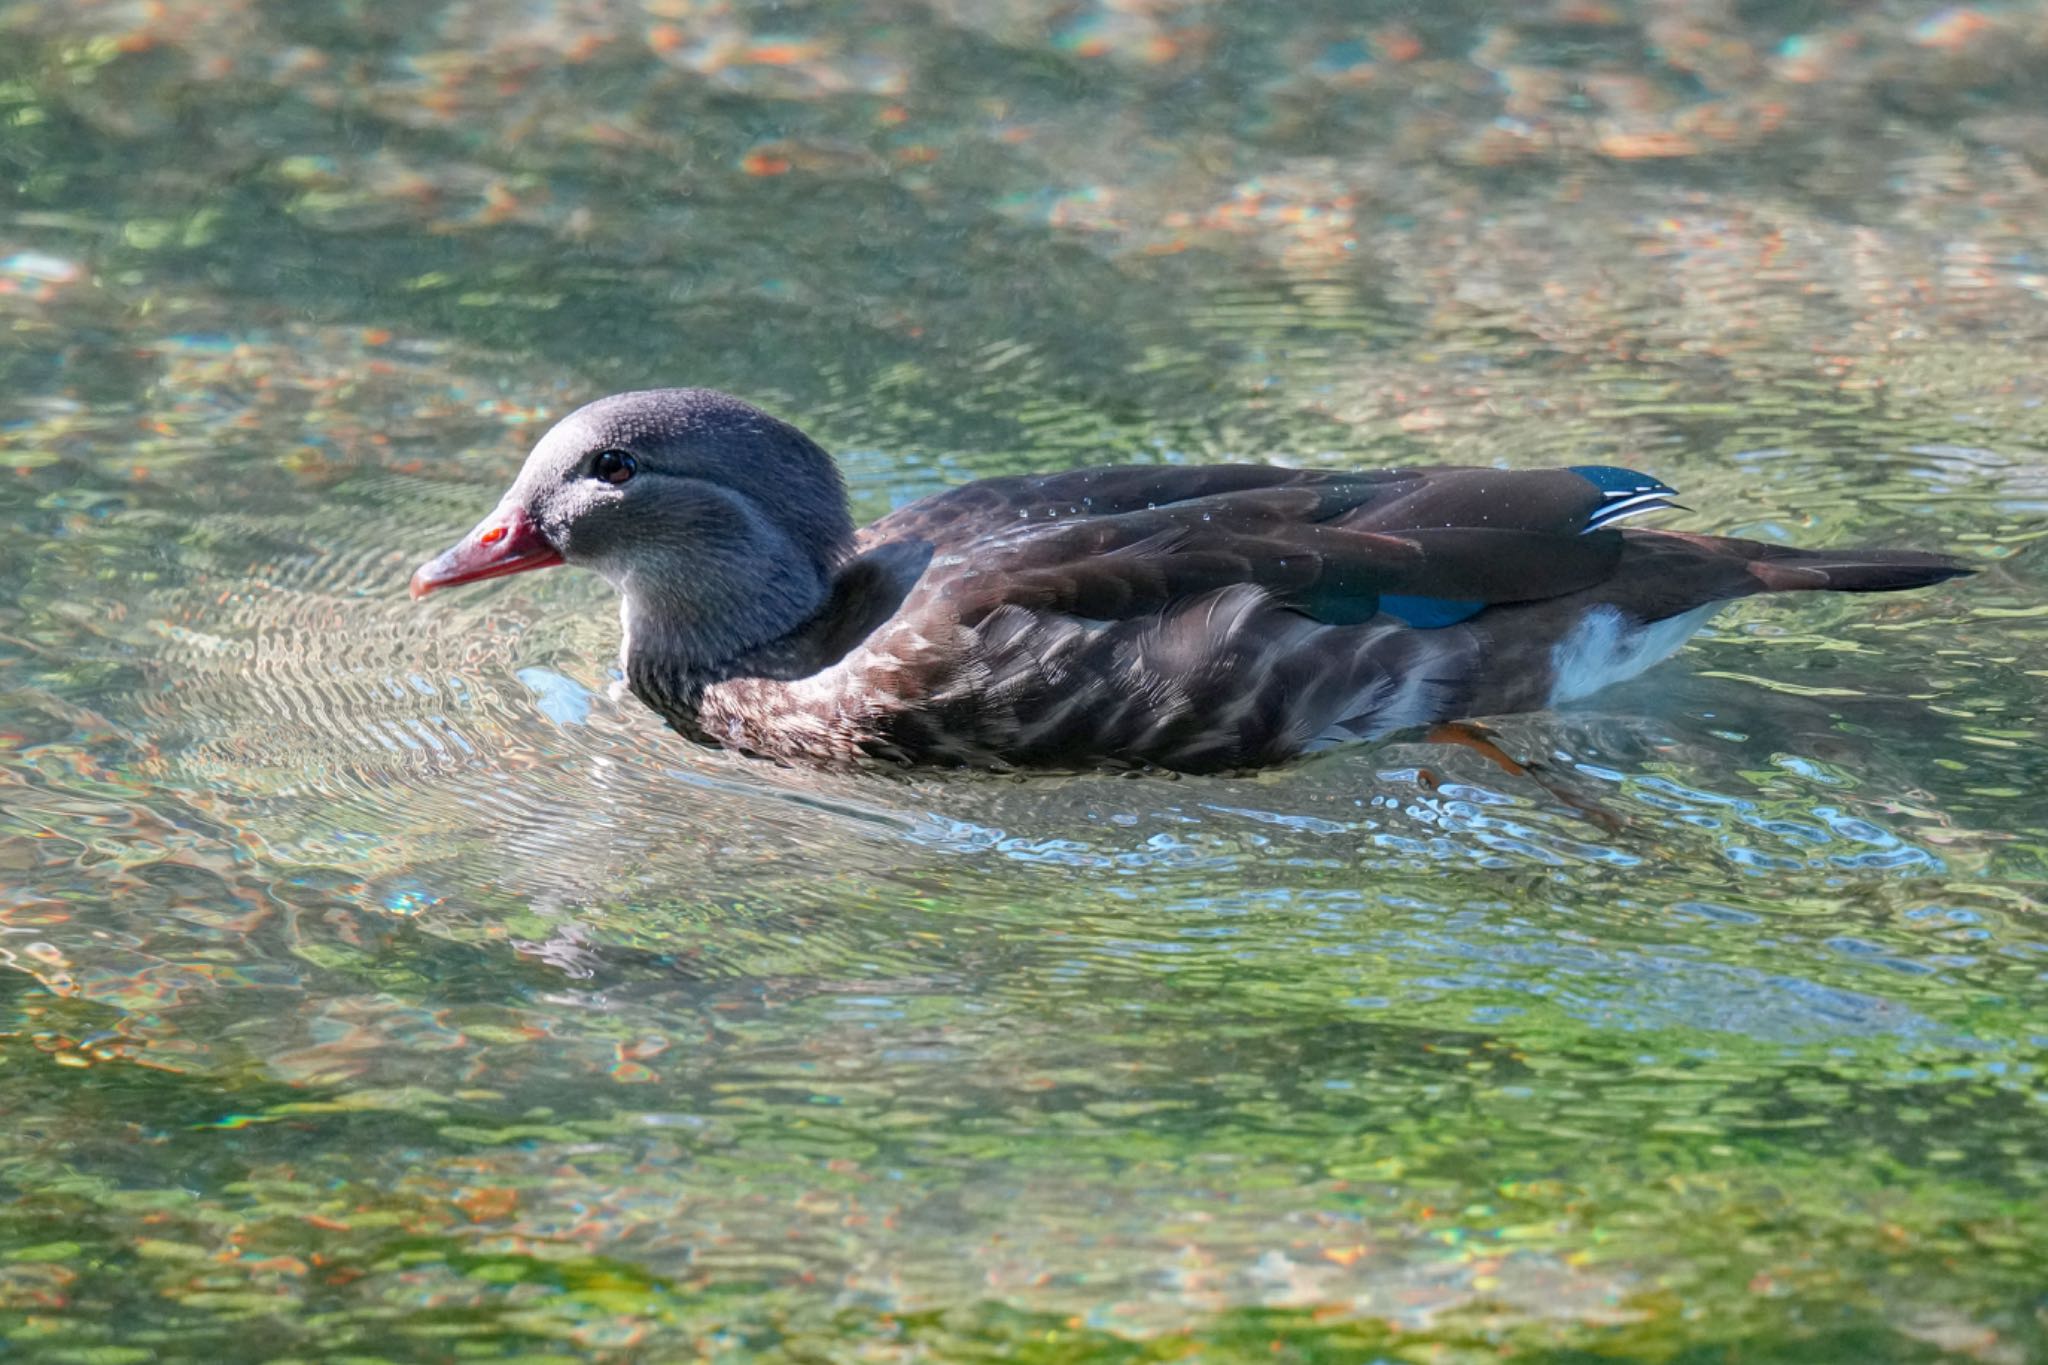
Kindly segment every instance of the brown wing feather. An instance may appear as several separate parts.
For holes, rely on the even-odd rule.
[[[1534,600],[1583,590],[1613,571],[1621,550],[1617,532],[1580,533],[1602,495],[1585,480],[1565,470],[1507,471],[1455,467],[1359,473],[1283,470],[1260,466],[1132,467],[980,482],[905,508],[864,531],[864,545],[911,535],[929,539],[940,552],[928,585],[969,625],[1007,604],[1104,621],[1160,612],[1175,602],[1239,584],[1255,585],[1297,611],[1330,624],[1371,620],[1383,595],[1397,593],[1484,603]]]

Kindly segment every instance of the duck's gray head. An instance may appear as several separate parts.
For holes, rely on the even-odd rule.
[[[727,394],[703,389],[665,389],[614,394],[572,412],[542,437],[497,508],[451,549],[420,567],[410,582],[415,598],[443,587],[565,563],[596,570],[622,593],[635,646],[659,644],[688,664],[729,660],[792,629],[820,606],[853,534],[842,482],[832,459],[802,432]]]

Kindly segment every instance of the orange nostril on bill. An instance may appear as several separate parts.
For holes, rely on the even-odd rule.
[[[522,509],[499,509],[483,520],[457,544],[419,568],[410,583],[411,595],[418,597],[444,587],[562,564],[563,558],[537,529]]]

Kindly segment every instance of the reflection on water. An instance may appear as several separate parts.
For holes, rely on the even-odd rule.
[[[2044,765],[2035,703],[2048,663],[2033,546],[2047,531],[2046,14],[2036,6],[1526,5],[844,2],[769,8],[659,0],[330,7],[170,1],[0,10],[0,319],[0,1109],[0,1333],[54,1359],[533,1356],[1115,1354],[1493,1359],[1498,1351],[2019,1362],[2044,1354]],[[492,498],[547,420],[594,392],[650,382],[716,383],[769,403],[838,448],[865,516],[974,475],[1110,459],[1643,464],[1682,489],[1700,530],[1963,550],[1988,571],[1911,597],[1739,604],[1675,662],[1565,714],[1515,718],[1505,736],[1626,821],[1612,834],[1468,754],[1397,742],[1243,780],[815,775],[689,749],[609,688],[616,615],[601,584],[555,573],[411,604],[404,575]]]

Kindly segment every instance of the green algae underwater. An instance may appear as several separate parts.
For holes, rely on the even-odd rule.
[[[0,1357],[107,1365],[180,1360],[1982,1361],[2048,1360],[2048,764],[2040,745],[2048,602],[2048,6],[1814,3],[1234,4],[1188,0],[425,0],[36,0],[0,5],[0,975]],[[1900,598],[1742,603],[1672,662],[1587,703],[1501,728],[1627,822],[1611,834],[1470,756],[1398,741],[1238,780],[817,776],[693,750],[606,690],[617,625],[602,584],[564,572],[409,603],[405,574],[488,506],[547,421],[601,391],[676,382],[728,387],[798,421],[840,454],[862,517],[973,476],[1105,461],[1627,463],[1666,478],[1693,509],[1668,524],[1808,544],[1895,543],[1970,555],[1979,576]]]

